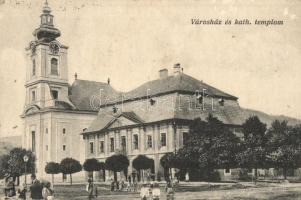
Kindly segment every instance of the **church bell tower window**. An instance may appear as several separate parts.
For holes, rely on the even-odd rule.
[[[58,60],[56,58],[52,58],[51,61],[51,75],[58,75]]]
[[[33,91],[31,93],[31,101],[34,102],[36,101],[36,93],[37,92]]]
[[[35,76],[36,74],[36,63],[34,58],[32,61],[32,76]]]

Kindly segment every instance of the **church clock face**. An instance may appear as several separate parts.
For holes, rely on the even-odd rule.
[[[50,43],[49,45],[51,53],[56,54],[60,53],[59,52],[60,47],[59,46],[57,43]]]

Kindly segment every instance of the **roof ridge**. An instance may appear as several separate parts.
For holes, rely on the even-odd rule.
[[[76,81],[75,79],[73,83],[77,81],[81,81],[90,82],[97,83],[101,83],[109,85],[111,85],[105,82],[103,82],[92,80],[78,79],[76,79]]]

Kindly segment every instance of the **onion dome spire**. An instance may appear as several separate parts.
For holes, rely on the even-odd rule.
[[[49,42],[53,41],[54,40],[61,35],[60,30],[54,27],[53,20],[54,16],[51,13],[51,9],[48,4],[48,1],[46,0],[42,10],[42,14],[40,15],[41,21],[40,27],[36,29],[33,34],[37,39],[42,41]]]

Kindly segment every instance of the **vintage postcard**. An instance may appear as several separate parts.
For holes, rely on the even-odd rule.
[[[150,200],[181,199],[185,200],[202,199],[301,199],[301,66],[301,0],[291,0],[125,0],[0,0],[0,199],[46,199],[70,200],[79,199],[135,199]]]

